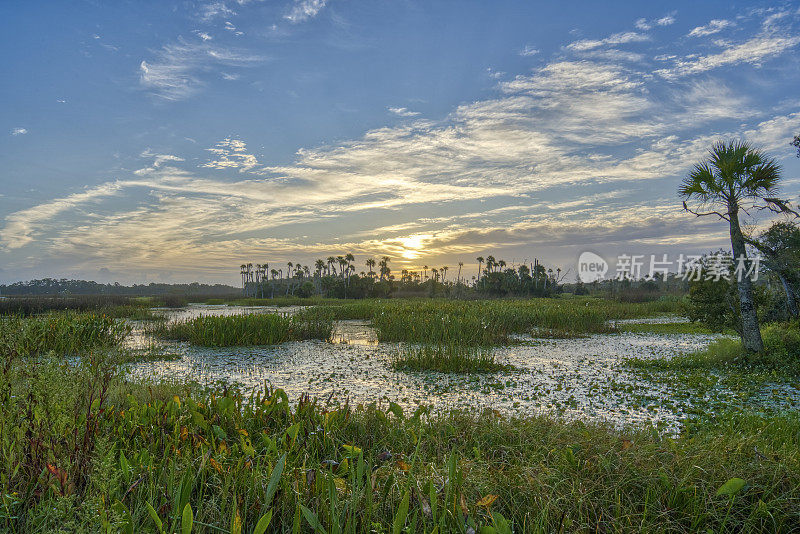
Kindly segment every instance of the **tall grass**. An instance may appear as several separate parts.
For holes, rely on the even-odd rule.
[[[105,314],[66,312],[54,313],[31,317],[11,316],[0,316],[0,353],[13,353],[24,356],[54,352],[60,355],[78,355],[99,347],[117,347],[131,331],[129,326]]]
[[[0,315],[23,315],[27,316],[44,313],[50,311],[94,311],[125,307],[138,307],[142,305],[131,298],[122,296],[92,296],[57,297],[12,297],[0,299]]]
[[[545,330],[567,334],[602,333],[611,331],[608,320],[654,315],[662,308],[651,303],[631,304],[595,299],[530,299],[526,300],[504,300],[462,301],[430,300],[376,301],[338,307],[337,316],[361,315],[371,319],[381,341],[404,341],[440,345],[450,345],[454,344],[487,346],[508,343],[511,334],[528,333],[534,330]]]
[[[789,376],[800,376],[800,325],[796,321],[787,323],[774,323],[762,327],[762,335],[764,342],[764,351],[758,354],[745,352],[740,339],[723,338],[712,341],[705,349],[692,353],[669,358],[651,359],[632,358],[626,361],[630,366],[642,369],[660,371],[677,371],[699,369],[713,369],[730,368],[759,370]]]
[[[91,367],[66,376],[58,366],[25,369],[26,379],[12,381],[12,392],[0,415],[0,429],[7,438],[0,449],[0,529],[16,532],[86,531],[161,532],[251,532],[268,521],[270,532],[502,532],[794,532],[800,522],[800,417],[795,413],[769,418],[745,414],[717,416],[713,423],[690,424],[684,435],[669,439],[646,429],[618,431],[594,424],[568,423],[544,417],[504,418],[490,412],[431,415],[424,408],[409,414],[393,403],[386,412],[377,406],[326,408],[304,397],[293,406],[280,390],[245,398],[233,391],[189,394],[165,387],[117,382],[105,388]],[[40,416],[29,417],[31,405]]]
[[[203,316],[181,321],[155,323],[146,330],[153,335],[166,339],[188,341],[197,345],[213,347],[280,344],[284,342],[308,339],[329,339],[332,333],[333,325],[331,317],[320,310],[313,310],[292,315],[270,314],[244,314],[225,316]]]

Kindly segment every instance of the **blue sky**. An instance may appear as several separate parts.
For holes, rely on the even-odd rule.
[[[197,2],[30,2],[4,6],[0,36],[2,118],[0,124],[0,281],[48,276],[133,281],[236,281],[241,262],[281,264],[352,252],[360,259],[389,254],[395,268],[465,264],[470,270],[480,254],[518,262],[536,258],[568,270],[584,249],[612,258],[621,253],[697,253],[726,245],[726,225],[682,213],[675,191],[680,180],[715,139],[747,138],[779,159],[784,168],[784,197],[798,201],[800,165],[788,143],[800,130],[800,2],[571,3],[569,10],[555,3],[496,1],[221,0]]]

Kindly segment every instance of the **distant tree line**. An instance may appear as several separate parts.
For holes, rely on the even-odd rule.
[[[464,263],[460,261],[452,274],[449,266],[436,267],[424,265],[420,268],[392,271],[389,256],[384,256],[378,260],[370,257],[363,262],[364,269],[358,270],[353,253],[316,260],[311,266],[289,261],[285,264],[249,263],[239,265],[244,296],[259,298],[270,298],[282,296],[308,297],[318,295],[330,298],[357,298],[399,296],[442,296],[453,297],[484,296],[549,296],[560,292],[561,268],[547,268],[537,261],[529,265],[510,266],[503,259],[497,260],[492,256],[478,257],[478,272],[470,277],[463,271]]]
[[[0,295],[11,296],[64,295],[105,295],[128,296],[161,296],[168,295],[221,297],[236,295],[240,290],[232,286],[221,284],[202,284],[197,282],[182,284],[155,283],[126,286],[118,283],[110,284],[103,284],[92,281],[45,278],[34,280],[17,282],[10,284],[0,284]]]

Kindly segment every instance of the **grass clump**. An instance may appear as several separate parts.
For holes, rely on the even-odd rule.
[[[635,358],[627,360],[628,364],[636,368],[660,371],[675,371],[699,369],[739,369],[744,368],[763,371],[769,371],[788,376],[800,376],[800,325],[796,322],[768,324],[761,330],[764,343],[764,351],[757,354],[744,351],[740,338],[722,338],[714,340],[703,350],[693,353],[665,359],[647,359]]]
[[[333,323],[330,316],[321,311],[309,311],[291,315],[267,314],[246,314],[223,316],[202,316],[182,321],[156,323],[149,328],[148,332],[160,338],[190,342],[197,345],[213,347],[280,344],[284,342],[308,339],[329,339],[332,333]]]
[[[392,367],[397,370],[410,371],[434,371],[446,373],[491,373],[514,370],[513,366],[506,364],[499,363],[490,349],[466,347],[456,345],[444,346],[426,346],[417,347],[407,347],[392,360]]]
[[[131,331],[130,327],[124,323],[104,314],[67,312],[53,312],[32,317],[12,316],[0,316],[0,353],[14,353],[20,356],[37,355],[52,352],[62,355],[78,355],[99,347],[118,347]]]

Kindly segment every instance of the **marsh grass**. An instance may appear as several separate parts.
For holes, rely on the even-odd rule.
[[[149,299],[136,299],[120,296],[76,296],[74,297],[13,297],[0,300],[0,315],[7,315],[30,316],[43,314],[49,312],[67,311],[80,312],[93,312],[117,318],[127,318],[149,320],[155,318],[149,308]]]
[[[246,314],[223,316],[201,316],[183,321],[157,322],[146,328],[146,332],[159,338],[191,342],[196,345],[214,347],[260,345],[271,345],[291,341],[310,339],[326,340],[330,338],[333,328],[333,322],[329,314],[322,310],[305,310],[294,315],[276,314]]]
[[[0,416],[0,431],[11,438],[0,449],[0,529],[17,532],[88,531],[156,532],[219,532],[250,532],[267,516],[273,532],[463,532],[698,532],[793,532],[800,523],[800,416],[794,413],[771,417],[738,413],[689,422],[683,435],[668,438],[649,429],[617,429],[538,416],[505,418],[490,410],[432,415],[424,408],[409,413],[396,404],[330,408],[304,397],[292,404],[280,389],[245,397],[233,390],[201,392],[185,384],[132,383],[116,378],[101,397],[96,397],[98,372],[90,365],[66,369],[56,363],[22,370],[10,381],[12,393]],[[89,461],[74,463],[75,451],[90,450]],[[38,454],[35,443],[48,443],[46,454]],[[28,418],[32,402],[40,417]]]
[[[406,347],[392,359],[391,365],[394,369],[406,371],[433,371],[447,373],[485,373],[508,372],[516,370],[512,365],[499,363],[490,348],[484,348],[464,347],[456,345],[448,346],[434,346]]]
[[[381,341],[404,341],[430,344],[486,346],[508,344],[512,334],[528,333],[534,330],[557,332],[561,335],[570,335],[611,332],[607,320],[648,313],[643,306],[608,302],[602,303],[594,299],[532,299],[515,301],[474,301],[464,302],[442,301],[413,301],[388,304],[375,310],[372,316],[372,321]]]
[[[131,332],[130,326],[105,314],[68,312],[51,312],[46,314],[31,317],[13,316],[0,316],[0,352],[13,352],[21,356],[35,355],[53,352],[59,355],[78,355],[99,347],[118,347]]]
[[[796,377],[800,376],[800,325],[796,322],[769,324],[762,328],[765,349],[760,355],[744,352],[740,339],[727,337],[714,340],[703,350],[693,353],[668,358],[652,359],[633,358],[626,360],[627,364],[635,368],[657,371],[675,371],[705,369],[710,370],[726,369],[735,371],[743,369],[758,371],[769,371],[783,376]]]

